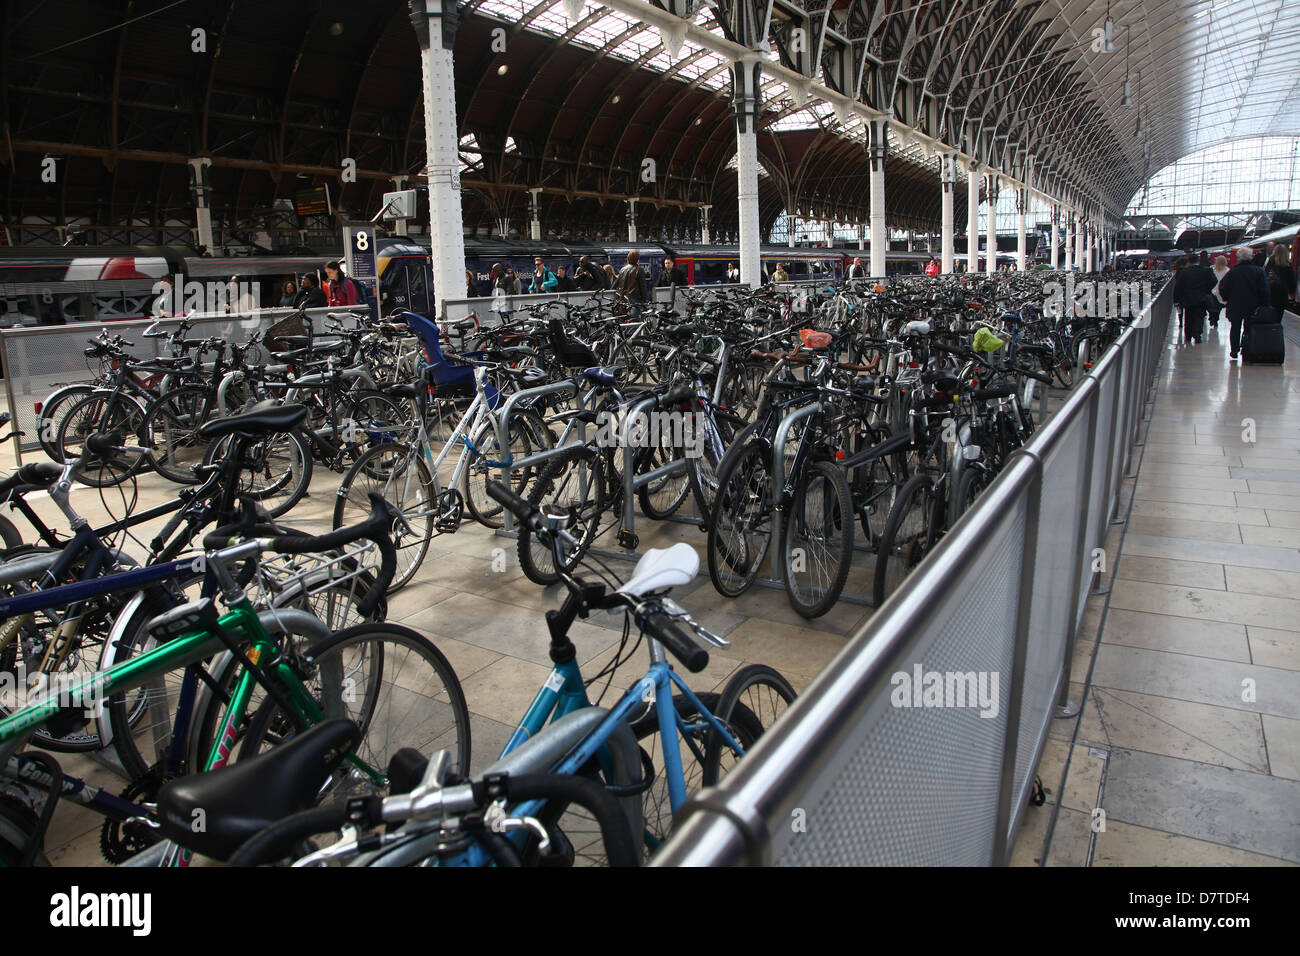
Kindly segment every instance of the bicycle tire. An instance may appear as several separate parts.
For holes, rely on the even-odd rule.
[[[459,680],[445,656],[432,642],[411,628],[391,623],[365,623],[339,631],[311,645],[306,656],[313,664],[313,675],[305,682],[327,717],[345,716],[357,723],[363,734],[354,754],[384,775],[392,755],[405,746],[426,754],[445,748],[452,757],[452,772],[458,775],[468,774],[471,750],[469,712]],[[289,736],[291,724],[273,700],[267,698],[252,715],[239,750],[242,759]],[[346,761],[337,773],[328,798],[339,802],[358,795],[384,792],[387,784],[361,782],[366,778]],[[423,659],[437,682],[420,686],[412,655]],[[375,740],[376,733],[393,725],[401,740]],[[326,679],[339,691],[326,700],[321,690]],[[357,683],[364,684],[365,695],[357,702]],[[393,692],[387,703],[378,696],[387,688]],[[357,676],[365,665],[373,668],[368,675]],[[386,720],[399,713],[396,722]]]
[[[854,519],[848,485],[842,469],[828,461],[820,460],[811,463],[795,482],[795,493],[783,520],[781,549],[783,581],[790,604],[801,616],[811,619],[825,614],[839,599],[848,576],[852,557]]]
[[[747,591],[757,577],[771,546],[775,491],[767,447],[761,440],[752,440],[725,465],[719,479],[719,489],[709,523],[707,546],[710,578],[716,590],[725,597],[735,598]]]
[[[928,551],[933,541],[932,521],[934,508],[933,482],[926,474],[916,474],[899,491],[878,550],[873,582],[873,598],[875,607],[879,608],[907,574]]]
[[[737,708],[742,706],[756,721],[760,732],[748,742],[738,741],[747,749],[780,718],[797,696],[793,687],[783,675],[767,665],[752,664],[734,673],[722,690],[714,715],[725,725],[729,725]],[[728,753],[740,760],[743,755],[735,755],[729,747],[724,746],[721,737],[716,733],[710,733],[704,768],[704,783],[709,786],[715,785],[733,764],[722,765]]]
[[[465,471],[462,489],[467,509],[476,522],[490,529],[500,529],[504,523],[502,506],[488,495],[486,489],[488,481],[503,477],[499,469],[490,467],[486,462],[502,459],[492,422],[485,422],[471,438],[471,442],[482,454],[471,460]],[[554,447],[555,438],[537,413],[526,409],[512,412],[507,434],[509,445],[508,452],[513,459],[522,459]],[[516,494],[526,497],[529,486],[539,472],[535,466],[511,469],[511,485]]]
[[[427,555],[438,515],[438,501],[432,474],[418,449],[412,450],[409,446],[389,443],[372,447],[360,456],[345,475],[337,493],[331,525],[336,529],[365,521],[371,513],[370,492],[378,492],[396,509],[413,533],[407,533],[400,522],[394,518],[392,536],[397,553],[397,570],[388,588],[389,595],[407,585],[418,571]]]
[[[288,513],[308,492],[314,468],[314,461],[309,443],[298,429],[279,433],[246,444],[239,473],[237,497],[251,497],[265,508],[271,517],[276,518]],[[204,464],[212,464],[223,458],[235,438],[227,436],[209,445]]]
[[[59,464],[64,464],[57,443],[57,435],[62,418],[75,402],[86,397],[96,390],[96,386],[87,384],[66,386],[56,390],[43,402],[35,423],[35,433],[42,449],[51,460]]]
[[[526,500],[536,508],[544,503],[570,508],[573,518],[568,532],[578,543],[568,546],[564,570],[571,571],[581,559],[596,537],[600,519],[607,508],[605,462],[599,450],[586,446],[575,446],[573,452],[558,456],[541,472]],[[535,583],[548,587],[559,580],[551,549],[541,544],[527,527],[518,529],[517,552],[521,567],[527,577]]]
[[[207,419],[209,409],[213,406],[210,389],[199,386],[183,386],[164,393],[152,402],[146,410],[141,430],[145,446],[151,450],[147,456],[150,465],[156,472],[169,480],[180,484],[193,485],[199,481],[193,467],[206,460],[210,442],[198,436],[198,430]],[[160,452],[154,450],[160,440],[163,445]]]
[[[92,393],[72,405],[60,424],[56,442],[60,461],[64,462],[81,457],[83,444],[88,435],[121,432],[128,443],[141,432],[145,411],[132,397],[117,395],[115,402],[111,394]],[[75,477],[78,482],[93,487],[110,487],[121,483],[137,474],[146,464],[147,458],[144,454],[124,453],[89,467],[83,467]]]

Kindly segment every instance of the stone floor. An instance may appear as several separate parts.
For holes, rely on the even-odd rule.
[[[1072,698],[1084,700],[1080,718],[1054,721],[1040,768],[1049,802],[1026,812],[1013,858],[1015,865],[1275,864],[1300,861],[1300,430],[1297,372],[1273,368],[1242,368],[1227,363],[1225,336],[1212,336],[1204,346],[1172,346],[1160,371],[1159,391],[1136,482],[1126,482],[1121,507],[1129,522],[1113,528],[1106,545],[1114,578],[1109,595],[1092,598],[1074,657]],[[436,538],[420,574],[390,604],[390,617],[426,633],[453,662],[472,712],[473,768],[482,768],[497,755],[549,668],[543,612],[559,604],[558,588],[542,590],[522,576],[512,541],[468,523],[457,533]],[[733,643],[689,682],[699,691],[718,687],[745,662],[774,665],[801,691],[871,613],[865,606],[844,602],[815,622],[797,616],[781,590],[756,589],[734,601],[716,595],[705,573],[674,595],[706,626]],[[65,803],[58,809],[46,846],[54,864],[99,864],[98,817]],[[338,477],[318,467],[311,493],[287,523],[313,531],[326,526]],[[584,662],[606,660],[617,645],[619,620],[599,615],[573,629]],[[703,552],[703,535],[687,523],[663,522],[642,526],[642,549],[686,540]],[[123,784],[110,770],[87,758],[65,757],[64,769],[115,789]],[[121,511],[120,499],[106,510],[96,489],[78,488],[72,501],[92,522]],[[139,481],[140,508],[172,497],[175,487],[150,474]],[[866,590],[865,568],[850,577],[849,590]],[[1093,809],[1105,810],[1105,831],[1092,832]],[[1243,418],[1255,420],[1255,442],[1243,441]],[[54,519],[53,505],[45,499],[37,507]],[[624,575],[633,565],[619,561],[611,566]],[[1242,695],[1245,680],[1253,681],[1254,695]]]
[[[1084,700],[1079,718],[1055,721],[1039,770],[1047,791],[1048,804],[1027,811],[1012,863],[1049,866],[1272,865],[1300,863],[1300,376],[1294,359],[1284,368],[1245,366],[1228,360],[1226,322],[1201,345],[1175,344],[1176,327],[1158,374],[1158,391],[1133,481],[1125,481],[1120,507],[1128,522],[1113,527],[1105,549],[1111,561],[1109,593],[1091,598],[1073,660],[1071,698]],[[1300,349],[1300,337],[1288,330],[1291,350]]]

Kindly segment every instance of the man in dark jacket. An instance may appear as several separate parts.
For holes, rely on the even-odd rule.
[[[613,284],[613,289],[627,300],[630,315],[633,320],[637,319],[649,298],[646,292],[646,275],[639,265],[639,252],[633,251],[627,254],[627,263],[618,273]]]
[[[584,255],[580,259],[573,278],[579,291],[598,291],[607,288],[607,280],[603,270],[591,263],[590,258]]]
[[[568,292],[575,291],[575,284],[573,279],[567,275],[567,269],[563,265],[556,268],[555,276],[557,281],[557,286],[556,291],[561,292]]]
[[[1226,305],[1226,312],[1230,325],[1230,360],[1236,360],[1239,354],[1242,328],[1260,306],[1267,306],[1271,300],[1267,277],[1263,269],[1253,263],[1251,249],[1247,247],[1239,251],[1237,262],[1223,277],[1218,286],[1219,293]]]
[[[1204,261],[1198,261],[1184,267],[1176,272],[1173,285],[1173,302],[1182,306],[1184,315],[1183,330],[1184,342],[1202,342],[1205,332],[1205,322],[1212,292],[1218,281],[1212,269]]]
[[[674,287],[687,285],[684,271],[676,266],[673,258],[669,256],[664,259],[663,268],[656,281],[656,287]]]
[[[294,301],[294,307],[302,309],[322,308],[328,305],[325,294],[316,283],[316,279],[313,274],[309,273],[303,275],[299,290]]]

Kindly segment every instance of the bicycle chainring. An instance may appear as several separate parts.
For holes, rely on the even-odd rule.
[[[100,844],[101,852],[105,860],[112,865],[119,865],[161,840],[157,832],[135,818],[119,821],[107,818],[101,827]],[[119,795],[123,799],[136,803],[142,802],[155,803],[161,785],[165,782],[159,765],[155,764],[145,775],[131,782]]]
[[[464,509],[464,502],[460,491],[456,489],[447,489],[438,497],[438,516],[435,522],[435,529],[440,532],[454,532],[461,525]]]

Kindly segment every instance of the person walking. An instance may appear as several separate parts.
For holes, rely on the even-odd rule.
[[[1257,308],[1270,304],[1270,292],[1267,278],[1263,269],[1254,264],[1252,250],[1247,246],[1238,251],[1237,263],[1224,276],[1217,288],[1226,306],[1227,317],[1230,324],[1230,361],[1237,360],[1240,350],[1242,330],[1245,323],[1253,317]]]
[[[1209,257],[1202,254],[1201,261],[1185,266],[1175,274],[1173,289],[1173,301],[1182,307],[1184,316],[1183,339],[1186,343],[1201,343],[1205,334],[1205,321],[1214,289],[1218,281],[1213,271],[1204,260]]]
[[[665,256],[664,264],[655,284],[656,287],[674,287],[686,285],[686,277],[684,271],[675,266],[675,260],[670,256]]]
[[[338,261],[330,261],[325,264],[324,269],[327,278],[324,284],[324,291],[329,307],[335,307],[348,306],[358,304],[361,300],[360,290],[355,280],[343,274]]]
[[[1265,272],[1269,280],[1271,303],[1280,315],[1296,297],[1296,272],[1290,261],[1289,253],[1285,245],[1276,244],[1270,254]]]
[[[466,293],[466,298],[473,298],[479,296],[477,285],[475,281],[473,272],[467,269],[465,273],[467,286]]]
[[[633,251],[627,254],[627,263],[618,273],[613,286],[616,292],[627,300],[630,316],[634,320],[638,318],[642,309],[649,300],[646,290],[646,275],[639,265],[640,253]]]
[[[581,291],[599,291],[608,287],[608,282],[603,270],[591,263],[589,257],[584,255],[580,258],[574,277],[577,289]]]
[[[557,291],[558,281],[555,276],[545,265],[543,260],[539,256],[534,263],[535,268],[529,288],[530,294],[551,293]]]
[[[1216,277],[1216,285],[1213,291],[1209,317],[1209,324],[1211,329],[1216,329],[1222,314],[1224,303],[1218,289],[1218,284],[1229,269],[1227,257],[1221,254],[1214,257],[1212,269]],[[1206,252],[1201,255],[1208,257]]]
[[[555,276],[557,284],[556,291],[561,292],[570,292],[575,291],[576,287],[573,279],[567,275],[567,269],[563,266],[558,266],[555,272]]]
[[[602,266],[606,281],[604,287],[606,289],[612,289],[616,280],[616,272],[611,264],[606,263]]]

